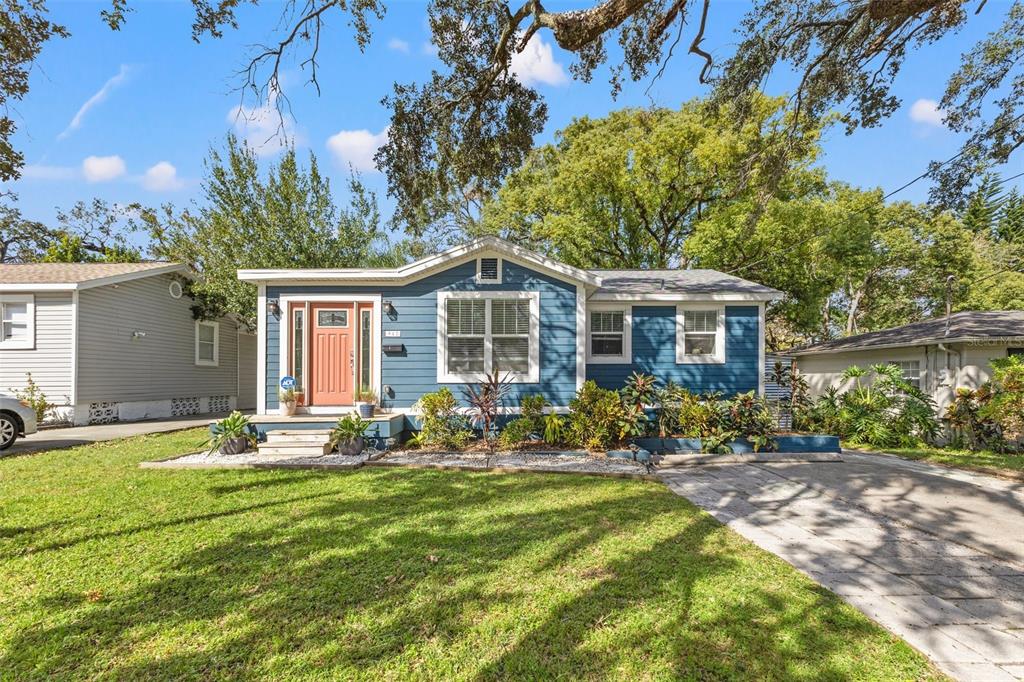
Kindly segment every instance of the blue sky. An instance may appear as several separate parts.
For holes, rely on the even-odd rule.
[[[264,158],[273,158],[280,147],[276,139],[264,144],[277,120],[267,116],[265,125],[247,123],[234,115],[240,103],[235,72],[244,65],[251,45],[271,39],[280,14],[280,3],[240,9],[241,29],[196,45],[190,37],[192,15],[190,2],[136,2],[123,30],[112,33],[98,18],[106,3],[51,2],[53,18],[67,25],[73,37],[48,44],[32,77],[30,95],[15,107],[20,130],[15,141],[28,161],[24,178],[3,188],[17,191],[23,213],[30,218],[51,222],[58,207],[70,207],[75,201],[101,197],[112,202],[185,205],[198,196],[208,146],[219,145],[230,129],[262,147]],[[373,45],[360,54],[342,17],[336,14],[325,33],[321,53],[321,96],[304,83],[307,77],[294,62],[287,66],[284,87],[295,117],[288,125],[299,149],[312,149],[330,175],[340,203],[346,201],[342,185],[350,162],[362,170],[367,183],[378,192],[385,214],[390,213],[383,178],[370,164],[373,148],[384,139],[389,113],[379,104],[394,82],[424,81],[439,63],[431,51],[423,3],[391,1],[385,20],[375,23]],[[1007,8],[1004,0],[991,4],[962,32],[911,56],[895,89],[904,106],[878,129],[858,131],[848,138],[838,127],[829,132],[821,162],[832,178],[862,186],[892,189],[919,174],[930,160],[947,158],[958,150],[959,137],[943,128],[934,105],[961,52],[994,28]],[[645,96],[649,81],[628,84],[617,100],[612,100],[604,71],[589,84],[574,82],[567,72],[572,56],[559,50],[548,35],[542,34],[527,58],[516,65],[520,78],[535,85],[547,99],[550,116],[541,143],[577,115],[598,116],[622,106],[674,105],[705,92],[696,79],[702,62],[681,48],[663,76]],[[736,40],[732,32],[747,6],[743,3],[714,2],[705,46],[720,59],[729,55]],[[923,181],[898,197],[924,201],[929,186]],[[784,71],[771,83],[771,94],[780,94],[793,82]],[[1013,160],[1014,173],[1022,166],[1019,158]]]

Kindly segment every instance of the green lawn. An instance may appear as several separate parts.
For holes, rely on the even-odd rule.
[[[369,468],[351,473],[141,470],[136,462],[194,449],[201,431],[138,438],[0,461],[0,679],[101,678],[586,678],[932,679],[939,676],[922,656],[780,560],[756,548],[657,483],[560,475],[505,475]]]
[[[970,470],[994,473],[1024,479],[1024,455],[999,453],[991,451],[973,451],[925,447],[903,448],[886,449],[885,452],[909,459],[927,461],[948,466]],[[843,445],[852,449],[865,449],[858,446]]]

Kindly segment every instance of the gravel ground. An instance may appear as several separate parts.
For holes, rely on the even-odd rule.
[[[641,475],[646,475],[648,471],[645,465],[628,460],[575,454],[539,454],[524,452],[487,454],[483,453],[452,453],[409,451],[399,451],[386,454],[373,464],[386,465],[401,465],[479,469],[523,469],[583,473]]]
[[[314,468],[349,469],[358,468],[368,459],[381,453],[375,451],[367,450],[357,456],[347,456],[334,453],[322,456],[306,456],[288,457],[261,455],[255,451],[237,455],[225,455],[218,453],[208,453],[204,452],[184,455],[176,458],[157,462],[144,462],[140,465],[144,468]]]

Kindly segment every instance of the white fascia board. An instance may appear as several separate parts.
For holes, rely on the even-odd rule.
[[[633,301],[640,302],[644,301],[687,302],[711,301],[718,302],[767,302],[781,299],[784,295],[780,292],[776,293],[752,294],[726,292],[711,294],[665,293],[607,293],[597,292],[591,296],[589,300],[596,301]]]
[[[493,237],[485,237],[398,268],[384,269],[342,268],[338,269],[240,269],[237,274],[240,280],[260,283],[279,282],[302,284],[344,282],[350,284],[385,282],[409,282],[476,257],[481,252],[492,251],[501,256],[517,260],[530,267],[536,267],[575,283],[580,282],[593,286],[600,286],[601,278],[593,273],[573,267]]]
[[[876,350],[884,350],[898,348],[913,348],[943,344],[976,343],[994,347],[998,344],[1005,344],[1024,343],[1024,336],[1007,336],[1003,337],[955,337],[926,339],[914,342],[903,342],[831,349],[786,350],[781,352],[796,357],[823,354],[855,353]]]
[[[8,284],[0,283],[0,292],[23,292],[46,291],[75,291],[80,288],[78,284],[74,283],[12,283]]]

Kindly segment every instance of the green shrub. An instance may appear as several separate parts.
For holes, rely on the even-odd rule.
[[[419,412],[420,432],[410,443],[415,446],[428,447],[439,447],[447,449],[459,449],[465,446],[473,437],[466,417],[458,412],[457,401],[449,388],[445,387],[435,392],[422,395],[414,406]]]
[[[570,403],[570,413],[564,435],[566,441],[575,446],[596,450],[606,449],[623,441],[628,437],[639,435],[644,432],[647,418],[642,409],[632,404],[624,404],[619,392],[600,388],[592,380],[584,383]]]
[[[532,394],[523,396],[520,400],[520,409],[521,417],[530,420],[535,425],[535,429],[539,431],[544,415],[544,410],[549,404],[542,394]]]
[[[31,373],[27,371],[26,376],[26,385],[24,389],[12,389],[14,396],[21,401],[28,404],[26,405],[35,411],[36,417],[38,423],[42,424],[48,415],[57,405],[50,402],[38,385],[32,378]]]
[[[754,391],[739,394],[724,404],[724,420],[723,429],[736,432],[742,437],[750,439],[757,438],[758,443],[765,444],[764,438],[769,438],[775,433],[776,425],[766,400],[756,395]]]
[[[530,439],[536,432],[535,423],[534,419],[525,417],[520,417],[507,423],[499,436],[499,440],[500,444],[503,448],[510,449]]]
[[[940,429],[934,413],[935,406],[931,398],[905,380],[898,366],[889,364],[874,364],[868,370],[852,365],[843,374],[843,378],[854,382],[854,386],[843,393],[832,387],[813,404],[807,413],[804,426],[810,430],[818,430],[837,435],[846,440],[876,447],[912,447],[922,442],[933,442]]]
[[[566,422],[564,418],[557,414],[552,413],[544,416],[543,440],[550,445],[556,445],[563,442]]]
[[[1017,442],[1024,436],[1024,360],[1019,356],[1011,356],[1004,359],[992,360],[993,371],[992,378],[988,385],[988,389],[991,396],[979,410],[979,415],[998,424],[1001,431],[1001,437],[1006,440]]]
[[[657,404],[657,429],[661,437],[674,436],[693,438],[700,438],[713,433],[721,426],[722,418],[717,395],[711,395],[705,399],[670,381],[664,387],[656,391],[655,403]]]

